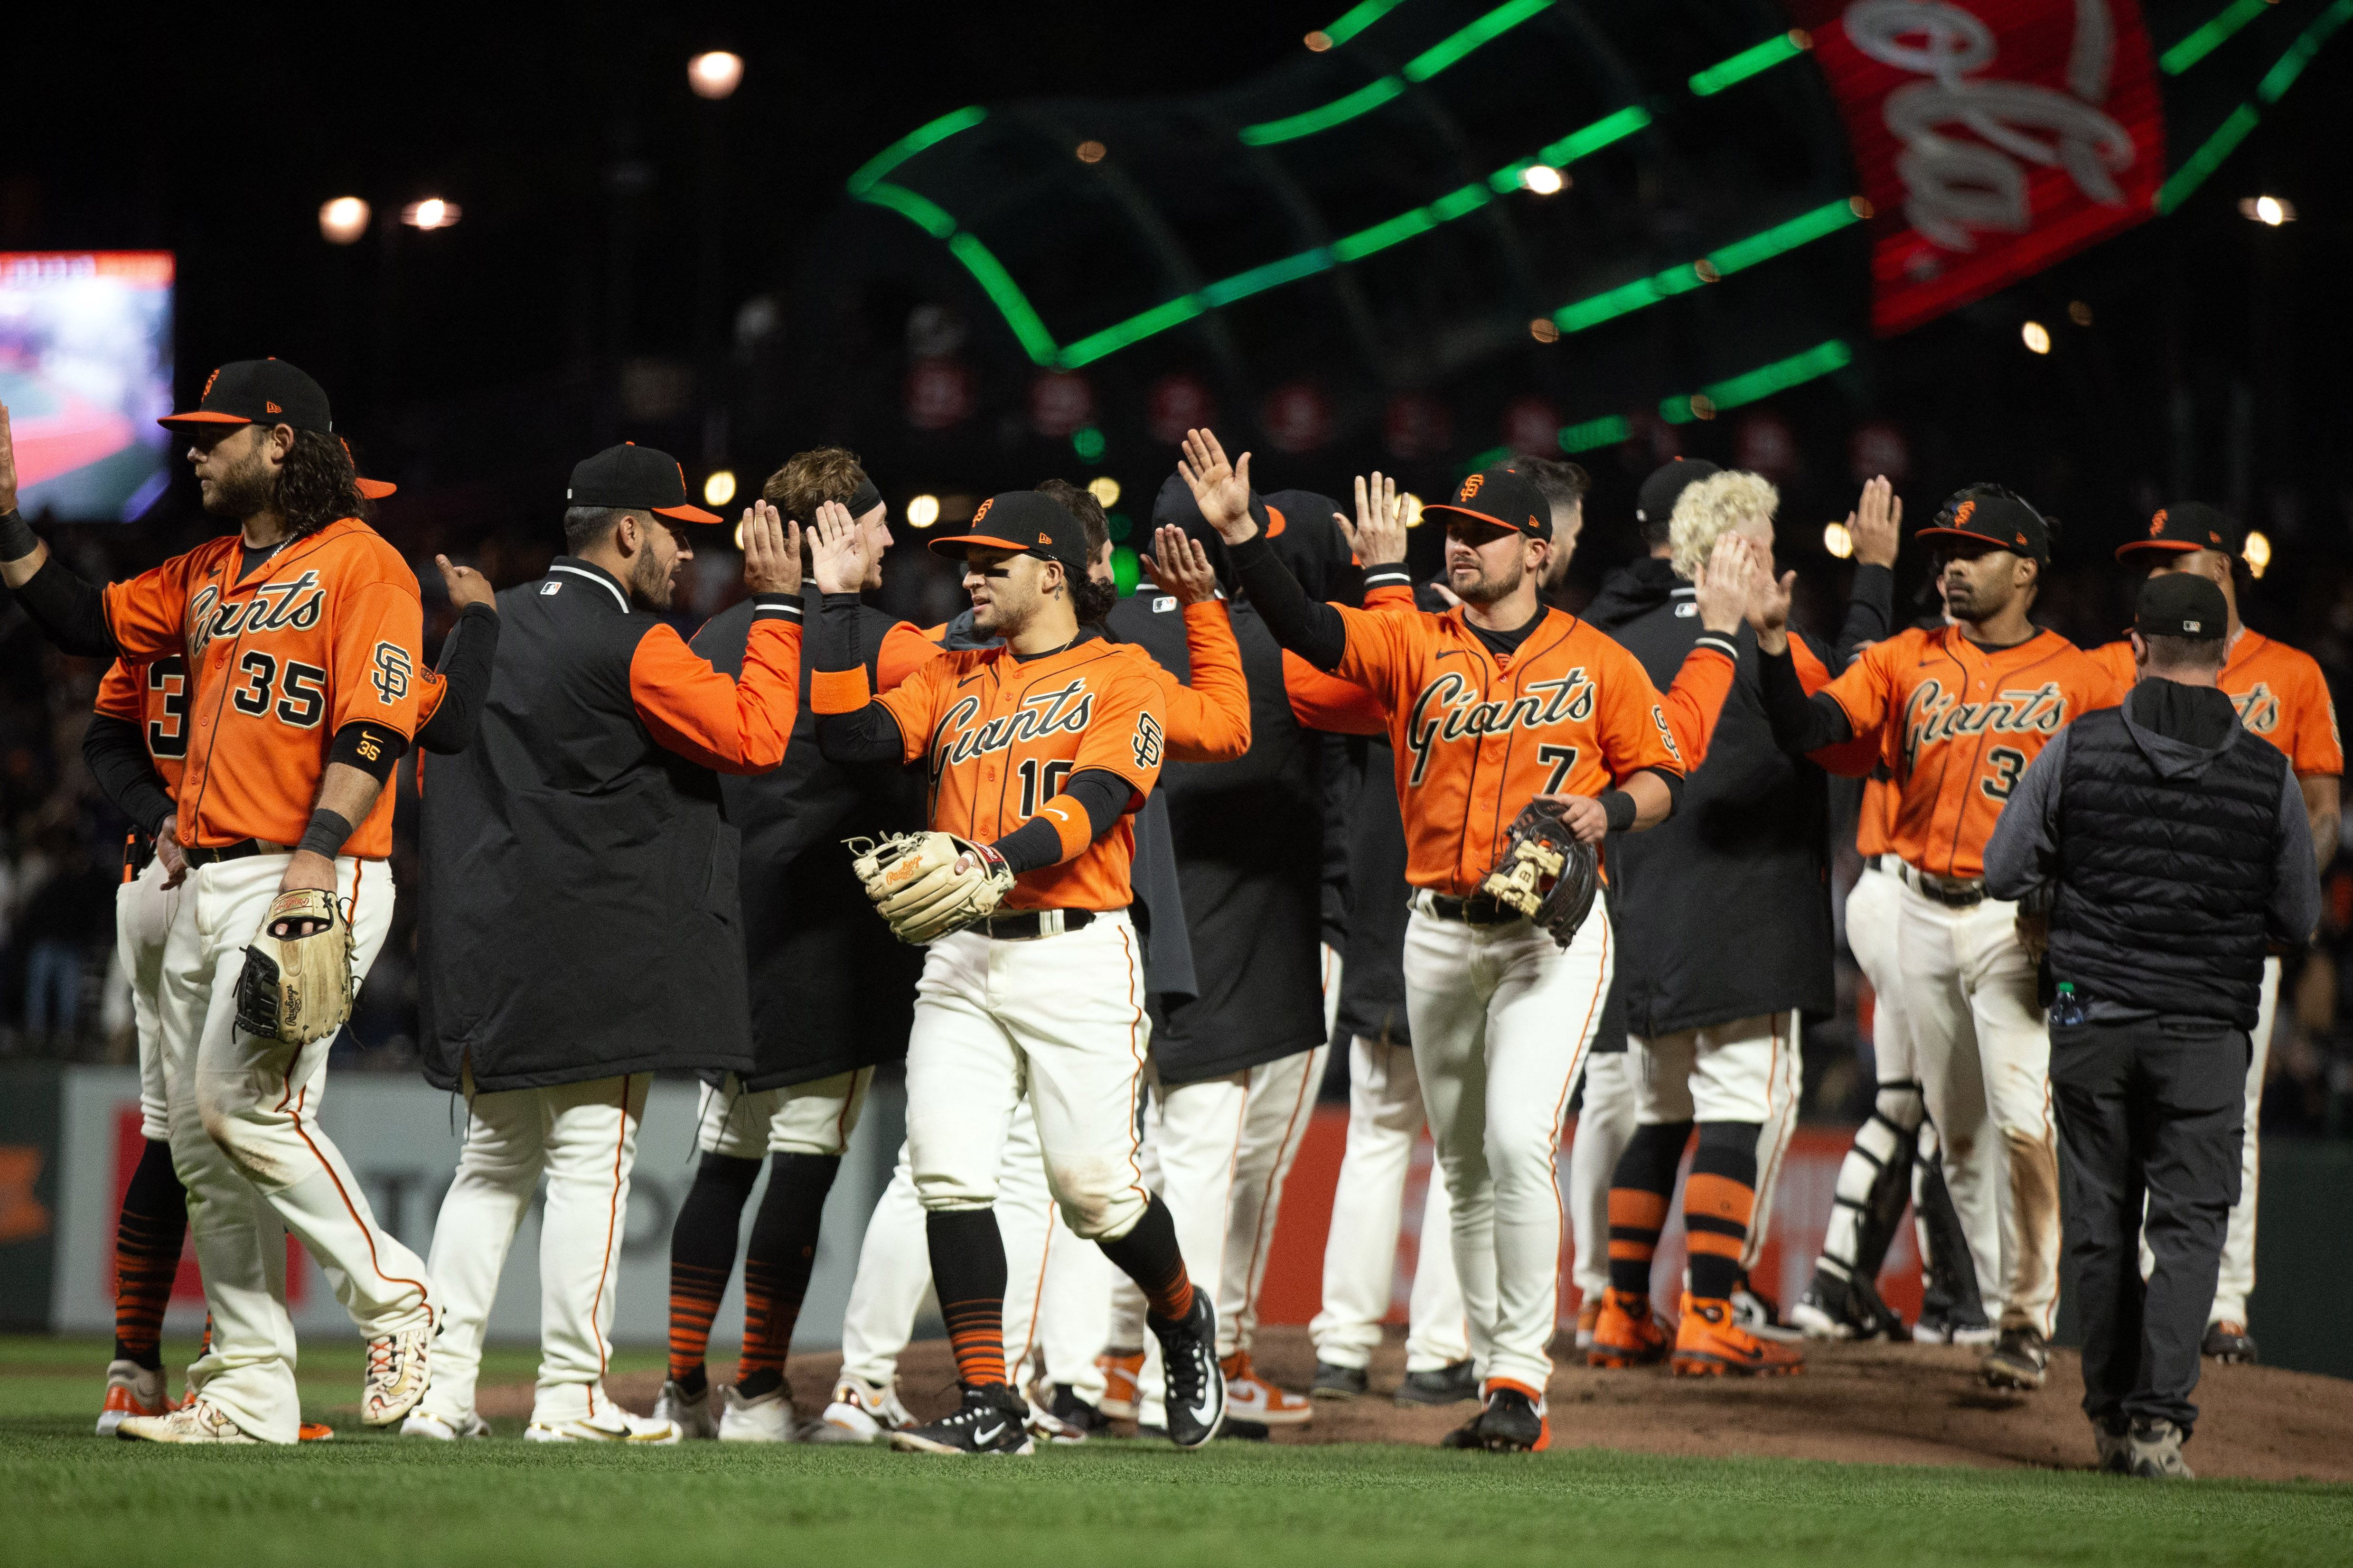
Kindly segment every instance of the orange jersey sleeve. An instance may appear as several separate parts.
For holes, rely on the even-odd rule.
[[[2120,685],[2128,689],[2137,680],[2137,669],[2129,640],[2119,639],[2084,651],[2087,658],[2103,668]]]
[[[904,682],[917,669],[939,658],[943,651],[936,638],[918,630],[906,621],[893,624],[885,634],[877,666],[878,681],[881,689],[888,691]],[[944,635],[944,627],[934,629]]]
[[[2232,700],[2243,727],[2283,751],[2298,776],[2341,775],[2344,770],[2343,751],[2331,696],[2321,667],[2309,655],[2250,630],[2242,634],[2221,675],[2221,687]]]
[[[1831,773],[1850,777],[1865,776],[1877,766],[1883,748],[1881,737],[1875,733],[1861,733],[1843,745],[1821,749],[1810,754],[1810,759]],[[1824,689],[1831,679],[1827,668],[1802,638],[1792,637],[1788,644],[1801,686],[1810,696]]]
[[[741,679],[732,679],[692,652],[671,626],[658,624],[638,641],[629,669],[631,697],[638,717],[659,745],[717,772],[741,775],[767,772],[783,761],[797,715],[801,626],[778,615],[757,615],[747,637]]]
[[[1292,651],[1284,650],[1282,656],[1286,692],[1294,718],[1303,727],[1335,733],[1378,736],[1388,734],[1388,714],[1377,696],[1365,688],[1319,669]]]
[[[1702,646],[1689,653],[1667,692],[1661,695],[1661,705],[1684,765],[1679,770],[1687,773],[1704,763],[1724,702],[1731,689],[1737,667],[1734,658],[1713,647]]]
[[[103,591],[103,609],[121,658],[142,662],[186,650],[194,638],[191,626],[193,584],[213,574],[224,552],[234,560],[238,542],[235,536],[216,540],[129,580],[109,584]]]
[[[1186,605],[1183,612],[1190,677],[1189,686],[1155,663],[1151,666],[1160,689],[1169,756],[1188,763],[1234,761],[1249,752],[1251,737],[1249,691],[1227,607],[1222,602],[1208,600]]]
[[[144,720],[144,663],[117,660],[111,664],[101,678],[94,707],[95,713],[138,724]]]

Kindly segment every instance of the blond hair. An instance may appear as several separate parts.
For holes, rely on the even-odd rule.
[[[1676,574],[1689,582],[1709,558],[1720,538],[1751,521],[1771,522],[1778,508],[1778,491],[1773,484],[1757,474],[1735,470],[1716,473],[1684,487],[1674,504],[1669,529],[1670,561]]]

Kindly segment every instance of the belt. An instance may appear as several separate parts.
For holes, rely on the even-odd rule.
[[[153,841],[147,836],[134,830],[125,835],[121,880],[126,883],[135,882],[153,858]]]
[[[248,838],[217,847],[190,847],[185,850],[186,862],[192,868],[240,859],[264,854],[291,854],[294,847]]]
[[[1896,873],[1902,882],[1928,900],[1954,908],[1972,908],[1983,902],[1988,897],[1983,880],[1948,879],[1924,872],[1907,863],[1897,861]]]
[[[1423,911],[1436,918],[1477,926],[1508,925],[1525,919],[1521,914],[1502,909],[1491,896],[1475,894],[1466,898],[1425,891],[1420,896],[1419,906]]]
[[[1883,871],[1890,870],[1893,858],[1885,855],[1874,855],[1864,858],[1863,862],[1865,868],[1874,871]]]
[[[986,933],[992,939],[1014,941],[1029,940],[1082,929],[1097,919],[1097,912],[1084,910],[1039,910],[990,917],[985,923]]]

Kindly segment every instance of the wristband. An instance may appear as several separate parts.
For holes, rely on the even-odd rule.
[[[0,561],[15,562],[30,555],[38,545],[39,538],[17,510],[12,509],[5,513],[0,513]]]
[[[1624,791],[1613,789],[1599,796],[1598,801],[1603,808],[1609,831],[1622,833],[1631,829],[1638,816],[1638,806],[1632,796]]]
[[[313,811],[310,824],[297,847],[300,851],[318,854],[331,859],[335,858],[354,830],[353,825],[341,815],[330,809],[322,807]]]

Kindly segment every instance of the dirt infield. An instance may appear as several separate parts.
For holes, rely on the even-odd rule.
[[[1854,1463],[2088,1468],[2092,1456],[2075,1356],[2055,1352],[2047,1388],[2032,1396],[1997,1395],[1976,1380],[1977,1352],[1927,1345],[1811,1345],[1802,1375],[1756,1381],[1672,1379],[1662,1369],[1613,1373],[1563,1366],[1548,1387],[1556,1444],[1682,1456],[1768,1456]],[[2198,1394],[2203,1415],[2187,1457],[2201,1477],[2353,1481],[2353,1382],[2271,1369],[2209,1364]],[[1277,1431],[1273,1442],[1432,1444],[1470,1409],[1403,1409],[1381,1394],[1350,1402],[1319,1402],[1311,1426]],[[954,1368],[944,1340],[911,1345],[902,1365],[902,1396],[920,1417],[954,1407]],[[1286,1386],[1306,1387],[1314,1360],[1303,1328],[1261,1329],[1257,1356],[1261,1369]],[[795,1356],[789,1369],[806,1415],[816,1414],[839,1367],[838,1355]],[[478,1404],[484,1415],[527,1416],[532,1394],[527,1384],[483,1386]],[[649,1410],[660,1376],[640,1373],[610,1380],[613,1394],[639,1411]],[[1402,1344],[1393,1337],[1374,1359],[1372,1387],[1392,1391],[1404,1375]]]

